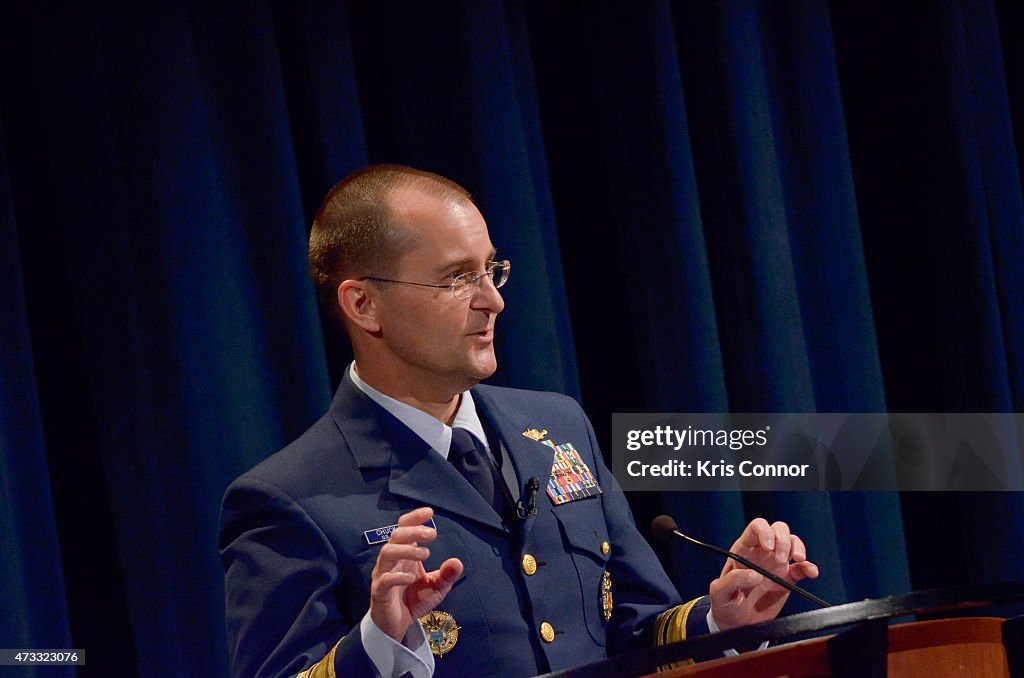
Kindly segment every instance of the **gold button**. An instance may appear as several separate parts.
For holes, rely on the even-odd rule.
[[[522,569],[526,575],[531,576],[535,574],[537,570],[537,562],[533,555],[525,554],[522,559]]]
[[[609,554],[610,550],[610,545],[608,541],[604,541],[601,545],[601,550],[602,554],[607,556]]]
[[[547,622],[543,622],[540,626],[540,633],[541,637],[544,641],[548,643],[552,643],[555,637],[555,633],[553,627]]]

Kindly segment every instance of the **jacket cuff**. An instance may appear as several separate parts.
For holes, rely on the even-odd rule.
[[[654,628],[654,640],[656,646],[680,642],[688,638],[708,633],[706,614],[710,607],[710,600],[705,596],[674,607],[667,610],[657,617]],[[662,671],[694,664],[696,660],[703,660],[702,656],[683,660],[658,667]]]
[[[330,651],[326,656],[308,669],[298,674],[295,678],[331,678],[357,676],[371,678],[378,675],[375,667],[362,645],[361,635],[357,626],[343,637]]]
[[[296,678],[336,678],[335,663],[335,658],[338,648],[342,641],[338,642],[323,659],[301,673],[297,674]]]

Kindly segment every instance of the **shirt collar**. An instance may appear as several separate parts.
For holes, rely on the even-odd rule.
[[[358,389],[404,424],[446,460],[450,448],[453,428],[421,410],[399,401],[377,390],[362,380],[357,373],[354,360],[349,367],[349,374],[352,381]],[[476,409],[471,392],[467,390],[461,394],[460,403],[453,422],[454,427],[466,429],[475,436],[488,452],[490,452],[483,426]]]

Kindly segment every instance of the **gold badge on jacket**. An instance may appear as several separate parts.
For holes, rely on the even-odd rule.
[[[431,652],[439,657],[452,650],[458,641],[460,628],[451,614],[438,610],[434,610],[421,617],[419,621],[424,629]]]
[[[601,598],[603,618],[606,623],[610,621],[613,609],[612,583],[610,573],[605,571],[602,578],[601,589]]]
[[[547,434],[547,429],[539,430],[535,428],[530,428],[523,431],[522,435],[531,439],[539,442],[544,440]]]

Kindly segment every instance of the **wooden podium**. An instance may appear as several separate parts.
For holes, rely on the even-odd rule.
[[[889,627],[885,674],[891,678],[943,678],[957,676],[969,676],[979,678],[1008,678],[1010,674],[1002,636],[1002,618],[972,617],[903,624]],[[649,675],[670,678],[697,676],[701,678],[731,678],[738,676],[753,678],[815,678],[835,675],[830,665],[829,642],[833,637],[801,641],[735,657],[721,659]]]
[[[732,678],[816,678],[829,676],[839,678],[945,678],[958,676],[984,678],[1024,678],[1024,616],[1008,620],[996,617],[953,617],[891,625],[889,620],[912,615],[960,615],[966,609],[1024,600],[1024,581],[927,591],[858,602],[797,614],[754,626],[693,638],[684,642],[633,652],[570,670],[547,674],[548,678],[603,678],[654,675],[669,677]],[[741,654],[737,657],[720,657],[724,648],[755,646],[766,640],[773,641],[769,649]],[[673,668],[667,666],[690,657],[717,657],[721,658]],[[843,629],[838,634],[791,642],[787,641],[833,629]]]

